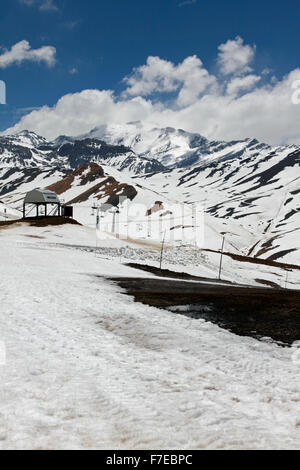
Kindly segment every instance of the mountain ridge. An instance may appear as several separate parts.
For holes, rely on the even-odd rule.
[[[203,206],[207,214],[223,223],[246,227],[251,236],[251,243],[244,248],[254,256],[280,258],[289,261],[300,252],[299,234],[300,180],[300,147],[294,145],[272,147],[255,139],[228,142],[210,141],[201,135],[189,133],[181,129],[165,128],[161,129],[139,123],[130,123],[123,126],[109,125],[94,129],[88,134],[78,137],[61,136],[51,143],[27,130],[15,136],[0,137],[0,199],[7,203],[21,199],[23,194],[34,186],[48,187],[66,178],[70,173],[83,165],[94,163],[101,166],[107,177],[116,179],[118,183],[134,187],[138,195],[136,200],[141,200],[146,193],[150,208],[158,201],[171,201],[183,204]],[[78,185],[83,194],[91,188],[83,185],[75,179],[72,185]],[[85,201],[92,205],[96,197],[93,190]],[[75,204],[80,204],[80,193],[75,199]]]

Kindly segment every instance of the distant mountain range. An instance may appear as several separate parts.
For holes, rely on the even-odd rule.
[[[167,203],[178,202],[189,205],[196,204],[203,205],[209,217],[224,224],[231,232],[241,225],[250,235],[245,241],[244,252],[253,256],[291,261],[300,263],[300,219],[299,215],[300,193],[300,146],[271,147],[254,139],[226,142],[210,141],[202,136],[171,128],[159,128],[137,122],[124,125],[109,125],[94,129],[88,134],[78,137],[61,136],[51,143],[32,132],[25,131],[13,136],[0,136],[0,200],[16,208],[26,191],[35,187],[52,187],[68,202],[93,205],[94,201],[111,199],[115,202],[115,195],[126,194],[130,200],[146,200],[150,208],[157,200]]]
[[[130,172],[138,174],[164,170],[164,166],[154,159],[150,161],[147,159],[134,154],[131,149],[123,145],[110,145],[100,139],[92,138],[77,139],[60,137],[53,142],[48,142],[42,137],[28,131],[24,131],[14,136],[0,137],[0,167],[37,168],[55,167],[75,169],[87,162],[91,162],[104,163],[122,170],[128,169]]]

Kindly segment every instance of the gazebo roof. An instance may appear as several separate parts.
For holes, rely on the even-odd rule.
[[[26,204],[39,204],[37,203],[46,204],[60,204],[59,198],[55,192],[46,189],[42,189],[38,188],[27,193],[25,197],[24,202]]]

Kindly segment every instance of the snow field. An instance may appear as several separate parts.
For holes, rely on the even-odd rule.
[[[296,348],[285,348],[247,338],[240,338],[208,322],[194,320],[169,312],[137,304],[105,276],[140,276],[140,272],[121,265],[118,260],[97,259],[94,254],[68,248],[48,246],[46,241],[24,237],[25,232],[32,237],[32,229],[22,228],[0,232],[1,243],[0,338],[6,345],[6,365],[0,367],[0,449],[67,449],[140,449],[161,448],[165,449],[300,448],[299,364],[293,360]],[[70,227],[69,239],[74,238],[74,227]]]

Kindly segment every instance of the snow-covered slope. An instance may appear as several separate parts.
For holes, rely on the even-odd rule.
[[[251,251],[251,255],[257,255],[274,259],[282,257],[290,261],[295,260],[295,255],[300,265],[299,252],[300,245],[299,234],[300,221],[299,217],[300,199],[299,183],[300,179],[300,151],[288,147],[274,149],[266,155],[260,153],[235,155],[210,162],[205,162],[191,169],[178,169],[137,179],[153,190],[161,190],[166,197],[172,194],[172,198],[188,204],[196,204],[205,208],[206,212],[215,218],[244,226],[257,237],[258,243]],[[261,246],[267,242],[267,249],[263,250]]]
[[[104,278],[115,276],[141,276],[140,272],[120,264],[119,260],[98,258],[92,253],[60,245],[49,245],[49,241],[87,244],[87,228],[74,226],[57,228],[47,227],[36,229],[21,225],[13,229],[0,230],[1,279],[0,302],[2,314],[0,318],[1,344],[6,351],[6,365],[0,360],[1,384],[0,419],[0,449],[181,449],[295,449],[300,447],[299,418],[299,350],[296,345],[290,349],[249,338],[241,338],[207,321],[194,319],[137,303],[117,286]]]
[[[296,146],[271,147],[254,139],[230,142],[209,141],[201,135],[188,133],[179,129],[168,128],[162,129],[137,122],[124,125],[109,125],[98,128],[79,138],[61,136],[51,143],[33,133],[24,132],[15,136],[2,137],[0,148],[4,151],[0,155],[0,199],[7,203],[21,199],[25,191],[40,186],[45,187],[59,182],[80,166],[94,162],[102,167],[107,178],[114,178],[117,182],[135,188],[134,202],[146,202],[149,210],[156,202],[163,202],[164,208],[177,202],[189,208],[193,206],[203,207],[211,224],[218,233],[226,231],[247,233],[244,244],[238,244],[245,254],[300,264],[299,215],[300,148]],[[96,202],[98,197],[92,187],[105,182],[76,178],[72,183],[72,191],[61,196],[67,201],[92,207]],[[189,225],[185,220],[182,225]]]

